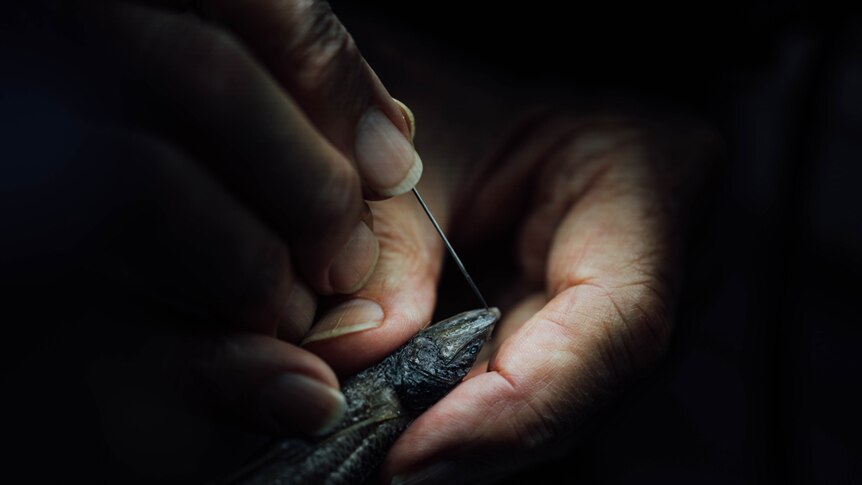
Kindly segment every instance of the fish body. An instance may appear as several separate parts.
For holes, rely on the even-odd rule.
[[[416,417],[440,399],[459,383],[472,367],[480,350],[500,316],[498,308],[467,311],[437,323],[419,332],[406,343],[377,364],[345,380],[341,386],[348,405],[345,416],[339,425],[327,435],[314,440],[290,438],[279,441],[259,459],[247,467],[231,482],[247,485],[265,485],[323,484],[334,485],[362,483],[378,468],[391,445]]]

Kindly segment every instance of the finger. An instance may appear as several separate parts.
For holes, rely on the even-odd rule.
[[[547,162],[549,157],[571,140],[576,126],[574,122],[553,118],[542,117],[534,119],[529,119],[512,131],[501,146],[499,152],[483,159],[465,182],[465,189],[461,191],[460,204],[454,213],[466,215],[452,221],[453,231],[466,244],[474,245],[503,233],[514,221],[518,221],[533,199],[531,190],[524,190]]]
[[[274,77],[293,97],[312,121],[336,148],[355,163],[370,194],[377,197],[389,197],[409,191],[418,181],[422,173],[422,162],[412,145],[409,129],[395,102],[362,56],[350,35],[325,0],[257,0],[238,2],[227,0],[203,0],[196,3],[196,8],[203,16],[224,26],[237,35],[267,67]]]
[[[285,305],[284,316],[279,321],[276,333],[279,338],[287,342],[298,343],[309,329],[313,321],[317,306],[317,297],[302,281],[297,278],[291,288]]]
[[[394,484],[485,483],[490,480],[488,465],[481,466],[482,457],[469,454],[458,440],[464,438],[477,439],[470,433],[465,431],[462,426],[474,429],[483,423],[479,418],[492,409],[459,396],[467,389],[483,389],[476,383],[487,380],[489,360],[494,351],[491,344],[499,338],[502,329],[518,328],[519,324],[510,325],[513,312],[507,312],[495,328],[492,341],[484,346],[475,366],[462,383],[442,400],[423,413],[395,442],[381,468],[381,482]],[[501,396],[497,395],[488,402],[498,402]],[[480,445],[487,446],[487,442],[483,440]],[[528,306],[521,303],[517,308]],[[503,475],[506,470],[499,470]],[[498,467],[495,460],[494,467]]]
[[[105,446],[123,463],[153,480],[174,476],[175,480],[202,482],[222,477],[247,464],[274,435],[315,435],[325,432],[340,420],[346,406],[332,370],[313,354],[274,338],[245,333],[180,333],[163,314],[153,321],[134,314],[130,319],[121,314],[105,332],[93,332],[89,339],[104,343],[91,349],[86,367],[87,383],[96,404]],[[135,339],[128,339],[129,330],[134,330]],[[128,343],[119,348],[115,345],[120,340]],[[190,469],[188,459],[195,465]]]
[[[489,371],[464,382],[417,419],[394,444],[383,466],[382,475],[388,479],[400,477],[395,483],[481,483],[533,463],[549,459],[563,452],[574,438],[574,430],[599,398],[604,360],[595,349],[591,335],[578,335],[558,320],[562,314],[569,315],[573,312],[589,314],[594,310],[589,304],[578,308],[565,308],[562,294],[520,327],[503,344],[489,366]]]
[[[656,174],[659,167],[655,158],[663,156],[656,151],[648,134],[633,127],[610,127],[580,134],[570,147],[553,160],[540,183],[545,188],[539,197],[534,215],[525,223],[520,249],[527,271],[536,274],[541,272],[545,262],[553,261],[553,265],[547,266],[546,283],[549,293],[554,295],[570,287],[597,279],[605,283],[619,286],[637,281],[628,278],[644,279],[660,276],[648,272],[668,267],[671,239],[667,197]],[[575,167],[581,172],[576,180],[564,177],[552,178],[550,172],[566,166]]]
[[[459,475],[469,463],[472,473],[485,476],[547,458],[550,452],[563,450],[587,415],[601,402],[621,388],[637,370],[654,359],[666,345],[669,327],[666,309],[669,297],[661,274],[669,268],[670,251],[668,237],[647,161],[657,155],[641,132],[602,130],[578,134],[571,143],[583,142],[551,157],[548,163],[553,167],[540,187],[557,192],[540,194],[533,221],[526,222],[521,251],[548,252],[547,304],[521,325],[519,319],[507,319],[501,332],[504,337],[488,365],[488,372],[469,379],[418,419],[396,443],[383,469],[387,477],[401,475],[436,483],[449,482],[460,483]],[[584,170],[575,177],[560,177],[563,162]],[[561,210],[555,206],[561,199],[568,205]],[[529,259],[523,266],[530,272]],[[549,215],[559,213],[556,221]]]
[[[671,152],[665,148],[682,140],[662,139],[665,134],[631,119],[607,118],[578,124],[566,141],[548,156],[529,189],[534,195],[532,211],[523,224],[519,244],[519,258],[525,277],[544,285],[546,298],[553,299],[566,292],[598,294],[605,304],[596,303],[591,311],[602,317],[587,322],[595,322],[595,330],[616,337],[616,350],[624,359],[615,359],[622,380],[630,369],[641,367],[655,358],[663,349],[669,334],[668,304],[672,296],[676,240],[671,228],[673,218],[665,173],[680,162],[669,159]]]
[[[618,329],[645,325],[645,321],[620,314],[612,297],[603,289],[582,284],[559,294],[526,322],[512,317],[503,322],[502,333],[510,335],[499,346],[488,365],[488,372],[479,374],[464,382],[415,421],[393,446],[383,468],[386,479],[397,477],[405,483],[475,483],[493,479],[525,466],[553,458],[566,450],[577,437],[576,431],[600,403],[619,390],[632,373],[631,347],[650,347],[633,334]],[[535,306],[536,300],[522,302],[523,307]]]
[[[247,422],[270,434],[298,434],[315,435],[324,434],[338,424],[346,409],[345,399],[339,390],[337,378],[331,369],[319,358],[307,351],[274,338],[252,334],[231,334],[215,339],[191,340],[193,346],[191,364],[204,392],[208,392],[225,407]]]
[[[106,286],[121,285],[124,293],[137,294],[145,301],[155,299],[209,324],[229,325],[272,335],[279,329],[295,337],[304,334],[311,323],[314,301],[303,297],[303,285],[294,277],[289,252],[281,239],[228,193],[204,170],[166,143],[153,138],[111,129],[95,129],[85,135],[72,165],[75,169],[56,193],[57,204],[75,204],[67,212],[83,220],[75,225],[76,236],[70,234],[69,244],[81,244],[90,262],[89,269],[99,272]]]
[[[500,322],[495,326],[492,337],[489,342],[484,345],[473,368],[465,378],[466,380],[486,372],[490,362],[497,352],[500,346],[547,303],[547,298],[544,293],[535,293],[522,300],[504,314]]]
[[[193,128],[180,133],[186,142],[195,131],[198,137],[196,148],[204,154],[208,166],[287,242],[294,253],[297,265],[311,289],[319,293],[349,293],[360,287],[371,273],[377,257],[377,242],[370,230],[360,219],[363,207],[359,177],[346,158],[323,138],[298,107],[240,45],[224,32],[176,15],[127,5],[115,7],[101,7],[98,11],[118,51],[126,58],[133,75],[137,76],[183,119],[188,119]]]
[[[409,194],[384,201],[371,203],[375,221],[375,231],[381,243],[381,256],[375,273],[363,288],[323,315],[305,338],[303,345],[322,357],[340,373],[347,374],[357,371],[379,360],[406,341],[414,334],[429,323],[433,310],[442,254],[442,245],[415,200]]]

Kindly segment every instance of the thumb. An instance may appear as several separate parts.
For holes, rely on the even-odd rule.
[[[340,374],[352,373],[378,361],[405,342],[414,334],[430,322],[436,298],[436,286],[440,271],[442,252],[442,244],[419,206],[410,194],[406,194],[383,201],[369,203],[374,217],[374,232],[380,242],[380,256],[374,273],[363,288],[324,313],[306,336],[303,345],[322,357]]]

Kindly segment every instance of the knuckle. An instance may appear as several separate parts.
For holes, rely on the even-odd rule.
[[[247,261],[240,270],[241,281],[237,287],[236,299],[240,303],[237,318],[248,328],[269,333],[275,329],[279,321],[279,317],[294,280],[289,256],[286,247],[274,240],[268,244],[252,248],[247,256],[239,259]]]
[[[588,331],[592,338],[595,363],[584,376],[591,383],[590,387],[599,392],[617,393],[659,358],[667,347],[671,334],[671,323],[669,311],[669,291],[667,285],[654,276],[644,277],[639,276],[622,282],[594,279],[579,284],[578,298],[589,310]]]
[[[92,161],[101,165],[110,175],[120,189],[119,193],[125,194],[124,200],[132,200],[136,197],[142,197],[175,183],[183,166],[181,152],[168,142],[157,137],[131,131],[109,129],[105,130],[96,130],[88,134],[84,142],[85,150],[91,152]],[[116,164],[116,160],[122,156],[122,166]]]
[[[618,324],[616,330],[609,329],[615,336],[611,337],[611,345],[615,348],[609,353],[613,357],[608,364],[615,367],[621,376],[632,374],[634,370],[649,365],[663,353],[669,343],[671,332],[670,317],[667,304],[666,290],[657,280],[649,279],[620,288],[608,297]]]
[[[313,225],[309,229],[318,233],[322,230],[326,230],[332,227],[334,222],[342,221],[358,217],[362,208],[361,199],[361,186],[359,177],[355,170],[347,163],[331,166],[322,174],[320,183],[314,184],[313,199],[306,218]]]
[[[538,386],[520,385],[517,379],[510,376],[505,372],[497,372],[505,384],[511,406],[504,415],[509,421],[509,425],[518,448],[526,450],[545,448],[550,444],[558,442],[565,437],[572,426],[572,408],[578,406],[577,397],[567,390],[567,385],[547,379],[542,379]],[[547,392],[552,388],[557,388],[552,393]],[[495,407],[495,403],[489,403],[489,407]],[[540,385],[543,391],[536,392]]]
[[[385,248],[385,256],[389,258],[398,259],[402,264],[409,263],[411,271],[415,274],[425,274],[434,269],[435,253],[431,246],[427,243],[428,239],[424,237],[423,230],[410,222],[414,221],[393,221],[382,218],[375,225],[375,234],[380,242],[382,248]]]
[[[217,334],[201,339],[189,339],[190,348],[187,359],[189,363],[192,379],[190,380],[194,388],[208,398],[208,401],[221,401],[226,405],[235,404],[239,396],[231,387],[238,377],[236,362],[240,361],[245,353],[241,340],[224,334]]]
[[[244,89],[254,77],[247,74],[251,67],[250,62],[241,45],[233,36],[220,28],[208,26],[196,26],[181,34],[185,37],[177,43],[183,46],[179,54],[183,57],[176,62],[182,71],[181,79],[189,83],[188,88],[193,94],[206,98],[222,98],[231,93]]]
[[[521,423],[513,423],[521,444],[528,449],[534,449],[544,447],[559,440],[564,434],[565,427],[561,418],[566,414],[553,412],[551,409],[541,409],[535,404],[525,400],[525,407],[530,418]]]
[[[332,11],[328,3],[324,1],[306,1],[295,2],[295,9],[293,13],[298,20],[293,39],[288,48],[288,56],[299,76],[299,83],[319,84],[321,80],[338,78],[342,81],[351,77],[345,76],[353,66],[360,66],[360,55],[353,39]]]

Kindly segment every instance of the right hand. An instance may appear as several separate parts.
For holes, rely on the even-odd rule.
[[[333,424],[344,406],[335,374],[323,360],[295,345],[313,323],[317,295],[348,294],[360,289],[373,273],[380,250],[365,199],[383,199],[411,190],[423,171],[401,112],[325,2],[291,0],[197,1],[197,13],[184,11],[180,0],[172,11],[141,4],[74,2],[53,36],[22,40],[12,58],[20,63],[2,98],[5,136],[1,144],[12,154],[0,177],[1,215],[7,229],[0,263],[43,282],[62,274],[94,273],[98,296],[85,305],[100,318],[87,318],[90,333],[101,335],[108,353],[119,350],[142,368],[188,369],[212,396],[269,432],[315,433]],[[131,350],[146,343],[151,328],[165,342],[161,327],[170,321],[168,352]],[[121,394],[112,378],[95,378],[96,396]],[[145,362],[152,359],[181,359],[181,363],[150,366]],[[156,319],[141,316],[143,306],[155,309]],[[125,321],[131,329],[116,334],[117,321]],[[123,422],[109,424],[122,437]],[[105,302],[106,295],[119,295],[123,301]]]

